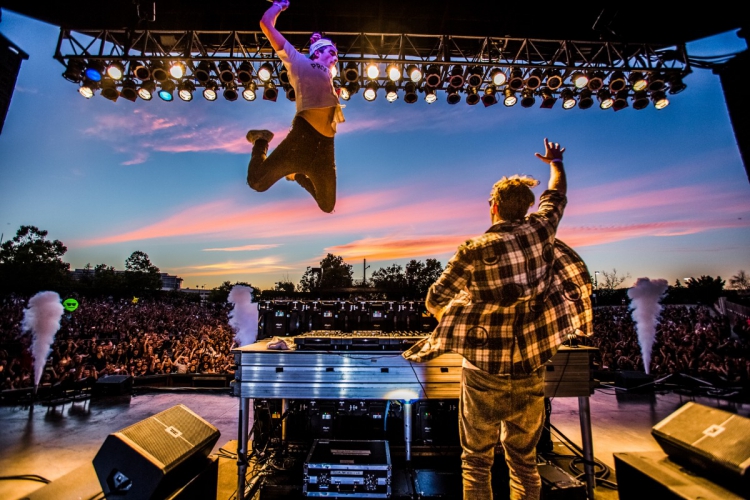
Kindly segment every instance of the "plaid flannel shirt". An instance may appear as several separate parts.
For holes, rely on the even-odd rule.
[[[542,194],[538,211],[527,216],[523,221],[503,222],[494,225],[484,234],[461,245],[441,276],[430,288],[426,302],[427,308],[432,311],[446,308],[438,326],[432,334],[402,353],[406,359],[419,362],[428,360],[450,351],[459,353],[477,367],[491,374],[524,374],[533,372],[552,357],[565,339],[575,334],[589,336],[593,333],[591,303],[591,279],[585,264],[575,251],[554,237],[566,202],[565,195],[549,189]]]

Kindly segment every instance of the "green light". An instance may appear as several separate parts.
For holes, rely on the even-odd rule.
[[[79,305],[76,299],[70,298],[68,298],[62,303],[64,307],[67,311],[71,312],[75,311],[78,307]]]

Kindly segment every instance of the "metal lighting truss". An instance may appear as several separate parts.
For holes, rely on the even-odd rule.
[[[402,69],[411,64],[419,66],[423,73],[432,65],[439,72],[440,82],[433,90],[447,90],[450,71],[456,65],[463,67],[464,75],[468,75],[472,70],[481,72],[481,88],[491,84],[489,78],[491,69],[499,68],[509,75],[511,69],[520,69],[525,79],[535,70],[559,70],[564,83],[553,91],[556,95],[566,88],[575,89],[569,78],[573,72],[599,72],[606,89],[608,77],[614,72],[623,72],[626,78],[635,71],[668,82],[679,81],[680,90],[666,83],[663,89],[675,94],[684,87],[681,82],[682,77],[691,72],[685,45],[659,45],[605,41],[550,40],[524,38],[372,33],[346,33],[330,32],[325,35],[335,41],[339,52],[339,70],[335,80],[341,87],[347,83],[342,74],[348,63],[354,63],[359,71],[356,83],[363,88],[372,81],[383,87],[389,82],[385,68],[393,63]],[[54,57],[67,68],[73,60],[80,66],[96,61],[102,64],[120,62],[126,66],[126,78],[132,77],[127,68],[131,62],[168,64],[176,60],[186,64],[186,75],[175,83],[189,79],[199,87],[206,83],[197,80],[194,73],[199,63],[206,61],[212,66],[211,80],[219,80],[217,66],[224,61],[229,62],[234,73],[242,62],[252,64],[254,82],[260,87],[268,85],[257,78],[257,68],[264,63],[271,63],[274,68],[271,82],[280,88],[287,82],[279,79],[282,67],[267,38],[258,31],[69,30],[61,29]],[[291,32],[283,34],[294,46],[305,50],[309,42],[309,33]],[[374,80],[367,77],[365,66],[374,62],[380,67],[380,75]],[[404,76],[394,83],[401,90],[410,81]],[[418,91],[425,91],[424,79],[418,83]],[[544,81],[533,91],[537,93],[545,87]],[[469,84],[465,83],[458,90],[465,93]]]

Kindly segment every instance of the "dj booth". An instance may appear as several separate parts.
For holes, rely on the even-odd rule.
[[[240,398],[238,428],[238,498],[244,498],[247,467],[250,404],[252,399],[281,400],[285,406],[289,400],[304,400],[338,402],[345,401],[399,401],[403,409],[403,435],[406,460],[410,461],[414,420],[413,407],[422,401],[459,399],[462,358],[456,354],[447,354],[425,363],[412,363],[401,356],[401,346],[408,342],[397,336],[380,332],[354,332],[350,333],[324,331],[306,333],[294,338],[297,350],[269,350],[270,338],[233,350],[237,367],[234,394]],[[594,383],[591,368],[591,358],[596,349],[588,347],[562,347],[546,365],[545,390],[546,397],[578,397],[587,489],[592,499],[595,482],[593,465],[594,459],[590,417],[589,397],[593,392]]]

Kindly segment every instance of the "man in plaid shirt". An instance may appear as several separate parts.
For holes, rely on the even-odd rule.
[[[538,212],[525,215],[535,201],[531,188],[539,182],[527,177],[503,178],[494,185],[489,201],[492,226],[483,234],[462,244],[427,294],[426,307],[441,321],[431,336],[416,344],[402,355],[412,361],[426,361],[450,350],[464,356],[459,427],[462,448],[463,489],[465,499],[478,500],[492,499],[491,470],[499,432],[510,474],[511,499],[538,499],[542,485],[536,466],[536,450],[544,420],[544,363],[552,357],[566,337],[592,334],[591,282],[587,267],[575,252],[554,237],[566,203],[566,178],[562,160],[564,148],[545,139],[545,154],[535,155],[550,166],[549,188],[541,195]]]

